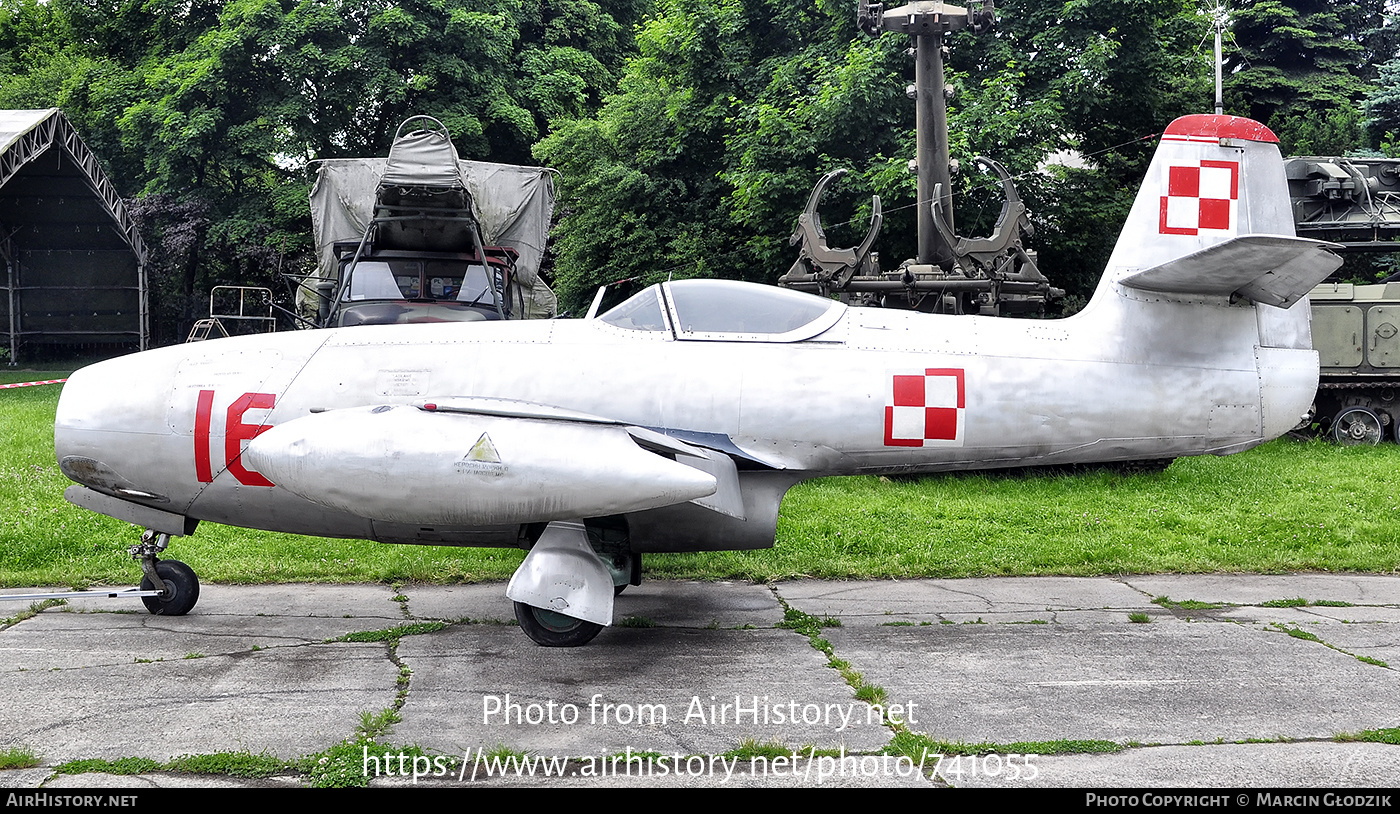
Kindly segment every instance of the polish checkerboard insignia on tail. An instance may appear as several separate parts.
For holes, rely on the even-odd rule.
[[[1187,165],[1172,165],[1168,167],[1167,194],[1160,197],[1160,234],[1196,235],[1206,231],[1232,237],[1236,233],[1238,220],[1239,180],[1239,162],[1201,160]]]

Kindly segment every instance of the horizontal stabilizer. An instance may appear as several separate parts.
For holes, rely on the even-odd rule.
[[[1283,235],[1246,235],[1227,240],[1146,270],[1123,277],[1120,281],[1125,286],[1153,292],[1201,295],[1238,295],[1252,302],[1287,308],[1296,302],[1341,265],[1342,260],[1330,250],[1342,248],[1335,244]]]

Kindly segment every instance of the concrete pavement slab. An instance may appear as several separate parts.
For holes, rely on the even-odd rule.
[[[243,586],[210,585],[202,587],[197,613],[202,616],[221,615],[271,617],[369,618],[401,619],[404,615],[399,604],[393,599],[395,592],[390,586],[381,584],[343,585],[313,583]]]
[[[388,585],[370,584],[345,585],[312,583],[241,586],[201,584],[198,615],[342,617],[376,617],[397,618],[402,616],[402,609],[392,599],[394,592]],[[100,595],[71,597],[65,600],[67,609],[78,611],[124,612],[146,612],[140,598],[110,598]],[[0,598],[7,594],[21,594],[70,590],[61,588],[16,588],[0,589]],[[0,615],[9,615],[23,609],[23,602],[0,604]]]
[[[505,585],[501,583],[478,583],[446,586],[409,584],[400,587],[400,595],[408,597],[406,605],[411,616],[417,619],[490,621],[509,624],[514,618],[512,602],[505,597]]]
[[[1198,622],[1181,625],[1134,625],[1075,627],[1064,625],[969,625],[886,628],[876,631],[828,630],[836,654],[888,692],[891,701],[917,704],[918,723],[910,728],[942,740],[997,743],[1067,739],[1099,739],[1119,742],[1168,743],[1255,738],[1327,738],[1342,732],[1396,726],[1400,672],[1361,663],[1350,656],[1278,632],[1220,623]]]
[[[644,582],[639,586],[630,586],[615,601],[615,615],[619,620],[629,616],[651,621],[662,627],[735,628],[751,625],[758,627],[771,627],[782,621],[784,612],[772,589],[767,586],[727,581],[714,582],[671,581],[667,582]]]
[[[0,638],[0,671],[61,669],[178,660],[195,653],[205,656],[238,654],[275,647],[295,646],[320,642],[358,631],[380,629],[404,623],[402,619],[300,617],[296,618],[266,616],[249,621],[246,617],[213,616],[194,613],[186,617],[153,616],[146,613],[69,613],[53,607]]]
[[[871,751],[885,745],[892,733],[866,714],[866,707],[806,639],[788,630],[726,630],[612,627],[583,649],[540,648],[525,642],[518,628],[471,625],[402,640],[397,657],[413,671],[411,688],[394,738],[452,755],[500,745],[539,754],[577,756],[653,750],[665,754],[710,754],[733,749],[746,741]]]
[[[8,789],[31,788],[37,787],[41,784],[52,774],[52,769],[45,767],[37,767],[35,768],[13,769],[0,771],[0,789]]]
[[[868,626],[881,625],[892,621],[933,622],[947,620],[955,622],[974,621],[979,617],[987,621],[1050,621],[1055,612],[1088,612],[1142,610],[1154,607],[1142,592],[1110,579],[1088,578],[1007,577],[979,579],[871,581],[801,581],[780,583],[778,592],[790,605],[811,615],[840,617],[844,625]]]
[[[1208,789],[1213,788],[1394,788],[1400,785],[1400,747],[1374,743],[1307,742],[1256,744],[1210,744],[1135,748],[1109,754],[1041,755],[1030,761],[1037,771],[1032,779],[1025,770],[1013,779],[1011,771],[983,758],[977,762],[946,760],[938,776],[951,786],[967,788],[1098,788]],[[1259,804],[1255,794],[1249,794],[1249,805]]]
[[[1355,605],[1342,607],[1313,606],[1299,609],[1315,620],[1328,620],[1348,624],[1367,624],[1371,623],[1390,624],[1400,624],[1400,607]]]
[[[105,664],[67,669],[0,671],[0,748],[23,746],[38,754],[49,765],[82,758],[147,757],[161,762],[183,754],[241,751],[290,758],[318,751],[354,732],[362,710],[379,711],[394,702],[397,670],[385,655],[385,645],[343,643],[333,646],[313,645],[147,663]]]
[[[1378,660],[1393,668],[1400,668],[1400,624],[1385,624],[1373,622],[1341,623],[1326,625],[1297,626],[1302,630],[1316,636],[1327,645],[1356,656]]]
[[[1400,607],[1400,576],[1352,574],[1237,575],[1225,574],[1206,574],[1202,575],[1139,575],[1120,577],[1123,583],[1154,597],[1167,596],[1174,600],[1193,600],[1257,606],[1268,601],[1295,599],[1346,601],[1356,605],[1384,605]]]
[[[65,760],[246,751],[290,759],[317,753],[354,735],[362,714],[399,706],[402,719],[379,738],[383,746],[414,744],[451,756],[503,745],[542,758],[604,759],[631,748],[713,760],[747,741],[844,749],[864,760],[888,743],[893,731],[867,720],[846,679],[803,635],[779,627],[783,604],[843,623],[821,631],[835,655],[905,708],[911,729],[937,739],[982,743],[1095,739],[1138,745],[1110,754],[1041,756],[1041,785],[1357,785],[1393,783],[1400,745],[1330,742],[1337,734],[1400,727],[1400,670],[1359,661],[1357,655],[1400,665],[1400,579],[1354,575],[1190,576],[779,583],[775,586],[656,581],[632,587],[618,599],[617,617],[653,627],[613,626],[584,649],[540,649],[520,634],[502,585],[402,586],[402,602],[387,585],[206,586],[196,611],[182,618],[53,608],[0,630],[0,751],[17,746],[39,754],[43,768],[0,770],[0,787],[128,787],[284,783],[156,772],[133,777],[50,774]],[[487,785],[658,787],[814,785],[787,775],[737,771],[725,779],[706,770],[701,776],[494,778]],[[346,633],[385,630],[423,619],[452,620],[444,629],[403,636],[397,643],[340,641]],[[853,763],[850,775],[823,779],[831,786],[928,785],[928,781],[885,772],[864,776]],[[576,707],[576,722],[532,723],[551,703]],[[1271,608],[1265,602],[1299,597],[1350,604]],[[514,722],[486,712],[508,694],[521,712]],[[644,704],[666,709],[666,721],[639,723]],[[1162,595],[1223,607],[1153,604]],[[1232,741],[1282,738],[1300,742],[1241,745]],[[505,624],[459,623],[505,616]],[[113,609],[113,604],[84,600],[83,607]],[[1129,614],[1147,614],[1148,624],[1129,622]]]

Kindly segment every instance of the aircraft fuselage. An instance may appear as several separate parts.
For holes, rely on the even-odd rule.
[[[762,471],[788,484],[821,475],[897,473],[1170,457],[1242,449],[1262,441],[1266,424],[1294,423],[1306,408],[1317,373],[1311,351],[1259,347],[1255,307],[1223,306],[1185,311],[1142,298],[1057,321],[1023,321],[848,308],[829,329],[797,342],[683,340],[664,332],[627,330],[598,320],[362,327],[242,338],[167,348],[80,371],[67,383],[56,429],[58,456],[96,459],[161,508],[194,518],[299,533],[375,538],[369,519],[334,511],[289,494],[240,460],[249,440],[269,427],[319,413],[372,405],[418,405],[445,397],[487,397],[550,405],[662,431],[723,436],[750,459],[744,479]],[[1282,385],[1292,398],[1261,401],[1261,390]],[[1274,360],[1261,369],[1260,352]],[[1199,314],[1200,325],[1181,324]],[[460,458],[467,450],[441,450]]]

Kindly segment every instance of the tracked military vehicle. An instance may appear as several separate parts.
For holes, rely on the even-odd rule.
[[[1328,281],[1311,291],[1313,344],[1320,357],[1320,381],[1311,426],[1341,443],[1370,444],[1397,439],[1396,429],[1400,426],[1400,284],[1400,280],[1368,285]],[[1297,235],[1338,243],[1345,252],[1400,253],[1400,160],[1375,158],[1299,157],[1288,159],[1285,165]]]

